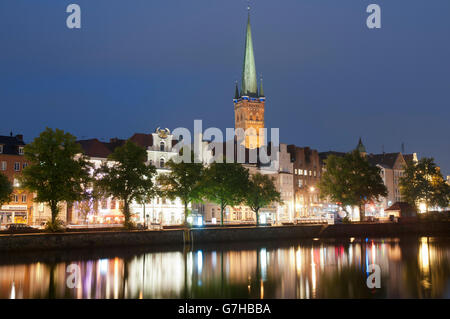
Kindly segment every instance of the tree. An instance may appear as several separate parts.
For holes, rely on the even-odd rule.
[[[256,216],[256,224],[259,225],[259,212],[262,207],[265,207],[271,203],[274,202],[282,203],[281,199],[281,195],[276,189],[273,178],[272,178],[267,175],[257,173],[252,175],[249,182],[247,193],[245,199],[245,204],[250,207]]]
[[[102,164],[102,166],[96,170],[96,185],[101,193],[105,196],[109,196],[123,201],[123,207],[122,212],[125,219],[124,225],[127,229],[135,227],[131,220],[130,204],[134,201],[141,202],[143,197],[154,189],[153,177],[157,173],[154,166],[146,164],[147,158],[147,153],[144,149],[128,140],[124,145],[116,148],[108,157],[108,161]]]
[[[205,170],[204,185],[204,194],[205,198],[220,206],[221,220],[221,226],[224,222],[224,211],[227,206],[233,206],[238,205],[243,202],[248,189],[249,173],[240,163],[228,163],[224,161],[223,163],[214,162]]]
[[[72,202],[82,200],[89,196],[87,191],[91,181],[90,174],[90,165],[87,161],[86,157],[82,155],[82,150],[80,145],[76,143],[76,137],[59,129],[54,130],[47,128],[32,142],[24,147],[25,155],[30,164],[23,171],[21,178],[22,186],[32,192],[36,193],[35,201],[48,204],[51,210],[51,221],[47,224],[47,228],[53,231],[58,230],[60,221],[58,220],[59,206],[61,202]]]
[[[428,212],[429,207],[437,206],[444,207],[448,207],[450,200],[450,186],[445,181],[439,169],[434,162],[434,158],[423,158],[416,164],[405,167],[404,175],[400,179],[400,188],[401,194],[405,201],[416,207],[420,203],[425,203],[426,211]]]
[[[171,160],[168,161],[166,166],[170,169],[170,173],[161,174],[157,179],[160,189],[160,193],[162,196],[166,196],[172,200],[180,198],[184,206],[184,223],[185,227],[188,227],[187,219],[190,213],[188,207],[189,203],[194,202],[200,202],[202,198],[202,193],[203,187],[202,183],[203,173],[203,167],[202,163],[195,163],[194,158],[194,154],[191,150],[191,155],[190,162],[186,162],[182,161],[178,162]]]
[[[0,206],[5,203],[7,203],[10,201],[13,190],[13,188],[12,184],[9,180],[4,174],[0,173]]]
[[[356,150],[341,157],[330,155],[326,161],[325,171],[322,176],[319,186],[322,198],[328,197],[334,202],[338,202],[342,204],[344,211],[346,206],[359,206],[360,220],[364,221],[365,217],[364,208],[365,204],[376,201],[381,197],[387,196],[387,189],[380,175],[380,168],[370,165],[367,159]]]

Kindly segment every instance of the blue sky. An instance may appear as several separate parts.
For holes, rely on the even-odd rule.
[[[234,81],[240,79],[243,56],[247,1],[239,0],[94,0],[1,0],[0,5],[0,97],[1,119],[0,134],[23,133],[28,142],[47,126],[62,128],[81,138],[127,137],[136,132],[151,132],[157,127],[193,127],[193,119],[202,119],[205,127],[234,127],[233,107]],[[253,0],[252,5],[252,26],[257,72],[263,74],[266,97],[266,127],[280,127],[281,142],[314,147],[320,151],[336,150],[347,151],[355,147],[361,135],[369,152],[378,153],[400,151],[404,141],[406,151],[434,157],[445,173],[450,175],[450,136],[448,123],[450,118],[450,1],[446,0],[370,0],[285,0],[281,1]],[[82,11],[82,30],[67,30],[65,9],[70,2],[80,4]],[[370,31],[366,26],[366,6],[375,2],[382,7],[382,29]]]

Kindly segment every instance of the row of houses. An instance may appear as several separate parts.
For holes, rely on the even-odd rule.
[[[245,159],[242,165],[252,174],[257,172],[271,176],[281,196],[283,204],[274,204],[264,208],[261,213],[261,220],[277,224],[295,222],[302,220],[326,218],[328,213],[337,212],[343,209],[336,203],[331,203],[321,199],[318,184],[324,169],[325,161],[329,155],[343,156],[344,152],[319,152],[314,149],[281,143],[276,149],[277,156],[271,158],[269,163],[254,162],[250,160],[250,149],[245,149]],[[24,146],[23,135],[0,136],[0,171],[9,177],[14,186],[12,201],[0,207],[0,224],[25,223],[32,225],[40,225],[50,218],[50,210],[45,204],[33,202],[34,195],[20,187],[19,177],[22,171],[28,164],[24,156]],[[377,203],[370,204],[366,209],[366,214],[385,218],[384,209],[401,200],[399,181],[407,164],[417,161],[417,154],[396,153],[368,154],[360,139],[357,147],[372,165],[380,167],[383,180],[388,190],[388,196]],[[113,198],[105,198],[94,201],[61,205],[61,218],[71,224],[119,224],[123,222],[122,202]],[[136,133],[128,139],[147,151],[147,163],[156,167],[158,175],[169,172],[166,163],[178,154],[175,145],[180,142],[171,134],[170,130],[157,128],[152,134]],[[145,204],[132,203],[131,208],[133,218],[136,222],[151,225],[179,225],[184,219],[184,208],[180,200],[157,197]],[[95,138],[77,141],[95,168],[99,167],[117,147],[125,143],[125,139],[112,138],[107,142]],[[191,208],[194,213],[192,223],[218,223],[220,219],[220,206],[206,202],[201,204],[193,204]],[[247,206],[226,207],[224,217],[225,223],[254,223],[255,215]],[[202,153],[202,160],[206,165],[215,157],[219,155],[226,156],[226,145],[213,143],[201,139],[202,149],[207,150]],[[359,214],[355,211],[350,218],[357,219]]]

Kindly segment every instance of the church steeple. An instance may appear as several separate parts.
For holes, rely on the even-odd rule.
[[[246,31],[246,35],[245,50],[243,67],[241,92],[243,96],[257,96],[257,90],[258,92],[257,83],[257,79],[254,54],[253,46],[251,29],[250,20],[250,7],[248,7],[248,18]]]

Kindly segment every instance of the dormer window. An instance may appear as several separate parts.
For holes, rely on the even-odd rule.
[[[165,150],[165,143],[164,142],[160,142],[160,151],[164,152]]]
[[[0,145],[0,154],[4,153],[3,152],[3,145]]]
[[[18,151],[19,149],[19,155],[23,155],[24,153],[24,147],[23,146],[19,146]]]

